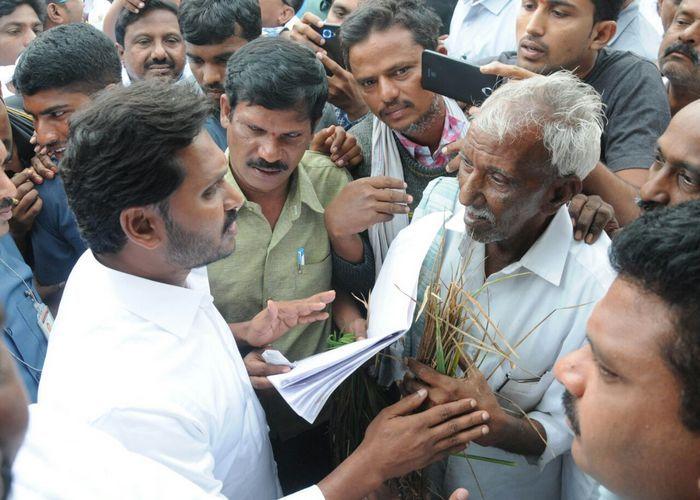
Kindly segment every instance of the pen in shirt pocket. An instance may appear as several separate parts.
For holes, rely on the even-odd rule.
[[[296,257],[297,261],[297,269],[299,274],[301,274],[305,265],[305,250],[302,246],[301,248],[298,248]]]

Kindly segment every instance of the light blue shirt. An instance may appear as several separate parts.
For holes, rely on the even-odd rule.
[[[651,61],[656,61],[658,57],[658,53],[661,40],[661,35],[652,25],[642,13],[639,6],[639,0],[635,0],[628,7],[621,11],[617,21],[617,31],[607,47],[617,50],[632,52]]]
[[[450,26],[449,36],[446,42],[446,48],[450,57],[459,58],[467,62],[472,63],[489,58],[497,57],[503,52],[516,50],[517,46],[516,33],[516,20],[521,4],[520,0],[478,0],[473,2],[469,0],[458,0],[454,10]]]

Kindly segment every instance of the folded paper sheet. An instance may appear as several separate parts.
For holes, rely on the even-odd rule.
[[[268,377],[271,383],[295,412],[309,422],[313,423],[333,391],[349,376],[382,349],[399,339],[412,324],[416,301],[416,292],[421,265],[439,229],[450,214],[440,212],[430,214],[414,222],[400,233],[392,243],[371,295],[369,305],[368,338],[300,360],[293,364],[294,368],[287,373]],[[277,352],[266,356],[276,364],[290,364]]]

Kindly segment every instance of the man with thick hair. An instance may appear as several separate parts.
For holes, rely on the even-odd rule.
[[[51,411],[66,412],[79,422],[111,435],[131,451],[153,459],[200,486],[207,494],[230,498],[270,500],[281,496],[264,415],[255,395],[231,331],[212,303],[204,265],[234,252],[238,213],[244,198],[226,180],[227,160],[202,127],[210,112],[207,100],[186,87],[155,80],[138,83],[103,94],[72,122],[70,142],[63,163],[68,196],[90,249],[80,258],[67,285],[47,357],[38,403]],[[425,399],[425,391],[386,410],[367,431],[367,438],[354,455],[301,498],[328,500],[365,497],[386,479],[431,462],[465,443],[475,434],[467,400],[412,415]],[[250,345],[267,344],[268,338],[249,337]]]
[[[84,10],[85,6],[83,0],[44,0],[46,5],[46,18],[44,22],[44,31],[60,25],[84,22]]]
[[[0,66],[7,66],[15,64],[20,54],[43,30],[43,23],[46,13],[45,5],[43,0],[0,0]],[[8,83],[3,79],[2,84]]]
[[[291,41],[278,38],[263,37],[247,44],[229,59],[222,110],[222,122],[227,128],[229,169],[225,180],[245,197],[238,221],[242,235],[236,240],[240,251],[209,266],[210,281],[215,304],[236,334],[244,333],[252,319],[269,300],[291,301],[311,295],[326,303],[335,299],[331,289],[333,259],[330,254],[331,243],[324,222],[323,210],[349,181],[349,175],[324,155],[308,150],[315,126],[321,116],[328,90],[324,69],[311,51]],[[247,355],[245,360],[267,416],[283,489],[289,492],[319,480],[329,471],[331,456],[325,417],[312,427],[290,410],[265,377],[280,372],[284,367],[265,364],[259,351]],[[319,322],[297,325],[273,345],[293,362],[325,350],[333,322],[342,330],[362,335],[366,333],[359,310],[350,297],[340,294],[332,306],[332,315]]]
[[[647,213],[626,227],[613,240],[610,257],[618,276],[603,299],[596,306],[588,322],[587,333],[590,344],[561,359],[555,368],[556,377],[565,386],[564,407],[575,435],[571,452],[579,467],[623,499],[695,499],[699,494],[700,461],[700,330],[700,199]]]
[[[360,86],[362,95],[371,112],[349,131],[356,136],[363,153],[363,163],[351,172],[357,181],[351,183],[327,210],[326,217],[329,233],[338,238],[357,238],[357,247],[339,255],[350,262],[356,262],[362,250],[357,234],[369,229],[369,238],[378,271],[386,254],[389,245],[398,232],[408,224],[408,214],[420,202],[423,191],[431,180],[445,175],[449,157],[441,151],[444,146],[462,137],[467,128],[467,120],[456,102],[423,89],[421,85],[421,57],[424,49],[436,50],[440,24],[439,17],[421,0],[379,0],[362,4],[341,26],[342,52],[348,69]]]
[[[118,17],[115,27],[115,37],[119,54],[128,77],[131,82],[157,77],[177,81],[182,78],[185,65],[185,47],[178,20],[178,7],[169,0],[149,0],[145,7],[136,14],[124,8]]]
[[[104,34],[88,24],[81,23],[61,26],[51,29],[29,46],[17,66],[15,73],[15,82],[17,89],[23,96],[25,109],[34,119],[37,146],[57,164],[63,156],[68,136],[69,120],[73,113],[88,104],[96,93],[121,81],[121,67],[115,46]],[[54,178],[35,186],[44,205],[34,220],[29,233],[31,244],[35,276],[41,285],[54,285],[65,281],[75,263],[86,247],[78,232],[74,217],[68,206],[60,173]]]
[[[516,25],[518,44],[517,52],[505,52],[492,64],[482,67],[482,71],[510,78],[526,78],[533,74],[547,74],[562,69],[570,70],[591,86],[602,96],[606,118],[599,163],[583,184],[584,193],[597,195],[613,206],[622,226],[638,216],[638,209],[635,203],[639,188],[646,178],[649,165],[653,162],[655,142],[671,120],[668,103],[660,74],[653,62],[630,53],[606,48],[616,30],[616,21],[622,6],[622,0],[573,0],[565,4],[552,0],[527,0],[522,2]]]
[[[678,7],[675,15],[664,35],[658,54],[659,64],[662,73],[668,80],[667,92],[672,115],[690,103],[700,98],[700,0],[684,0]]]
[[[213,105],[213,112],[205,127],[214,141],[222,150],[226,149],[226,132],[220,122],[220,100],[223,95],[227,61],[234,53],[250,41],[260,36],[261,32],[260,8],[256,0],[183,0],[179,10],[180,26],[185,39],[187,59],[194,78]]]
[[[412,392],[425,387],[433,404],[472,396],[490,431],[470,445],[468,453],[517,463],[516,468],[472,460],[473,476],[461,457],[449,457],[442,475],[436,471],[437,487],[447,492],[458,485],[475,492],[478,482],[487,498],[560,498],[578,498],[571,483],[562,480],[562,467],[572,440],[560,404],[562,387],[553,382],[551,371],[558,358],[580,347],[585,339],[585,324],[593,304],[603,296],[614,277],[606,253],[611,240],[605,235],[592,245],[573,239],[572,224],[566,205],[598,160],[603,117],[601,100],[592,88],[565,71],[502,85],[486,100],[471,125],[461,151],[458,180],[443,177],[430,183],[409,227],[399,237],[405,242],[438,233],[422,266],[417,297],[422,297],[429,284],[439,280],[443,296],[449,283],[458,282],[488,316],[477,320],[483,330],[466,320],[460,327],[473,338],[486,339],[483,352],[464,336],[462,349],[469,359],[480,358],[478,369],[469,369],[464,378],[451,378],[411,359],[408,363],[411,374],[403,384]],[[409,332],[404,345],[397,344],[391,348],[391,360],[417,355],[426,320],[420,318]],[[398,362],[389,362],[383,377],[386,383],[402,378],[404,369]],[[392,249],[380,274],[392,271]]]

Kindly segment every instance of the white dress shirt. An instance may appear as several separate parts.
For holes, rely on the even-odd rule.
[[[471,464],[486,497],[491,500],[506,499],[558,499],[562,490],[562,456],[571,447],[572,435],[566,423],[561,400],[564,387],[555,380],[552,371],[555,362],[564,355],[579,348],[585,342],[586,324],[595,302],[602,298],[615,277],[606,254],[611,240],[604,234],[592,245],[574,241],[572,224],[566,207],[561,207],[544,232],[520,260],[487,277],[484,270],[485,245],[471,240],[466,232],[463,218],[465,209],[458,201],[457,179],[444,177],[432,181],[425,190],[420,206],[415,210],[414,221],[430,212],[434,196],[453,201],[451,211],[446,212],[444,257],[441,272],[442,283],[456,281],[463,255],[470,255],[464,276],[465,290],[474,292],[486,282],[492,283],[476,298],[518,355],[514,365],[508,360],[499,367],[502,357],[491,353],[480,363],[480,370],[486,375],[493,374],[488,381],[494,391],[514,402],[545,428],[547,439],[546,449],[539,459],[528,458],[491,447],[482,447],[473,443],[467,448],[470,454],[516,462],[517,466],[511,467],[472,460]],[[450,457],[444,471],[443,494],[462,486],[475,493],[479,489],[464,458]],[[401,344],[392,346],[394,359],[415,354],[402,352]],[[490,335],[497,337],[493,325],[489,325]],[[525,341],[521,340],[544,320]],[[467,352],[474,356],[474,347],[468,347]],[[403,231],[414,231],[412,224]]]
[[[512,51],[517,49],[516,31],[516,19],[521,4],[520,0],[457,0],[450,25],[449,35],[446,44],[448,55],[473,64],[485,59],[495,57],[506,51]]]
[[[213,305],[205,269],[192,270],[183,287],[164,284],[116,271],[100,264],[89,249],[78,261],[67,282],[49,346],[39,391],[39,403],[113,436],[129,450],[159,462],[189,480],[210,495],[222,495],[228,498],[261,500],[279,498],[280,490],[264,413],[256,397],[229,328]],[[312,488],[309,498],[323,498],[317,488]]]
[[[641,12],[640,7],[639,0],[635,0],[619,13],[617,21],[617,29],[615,34],[608,44],[609,48],[617,50],[629,51],[649,60],[656,62],[658,56],[658,52],[662,36]]]

